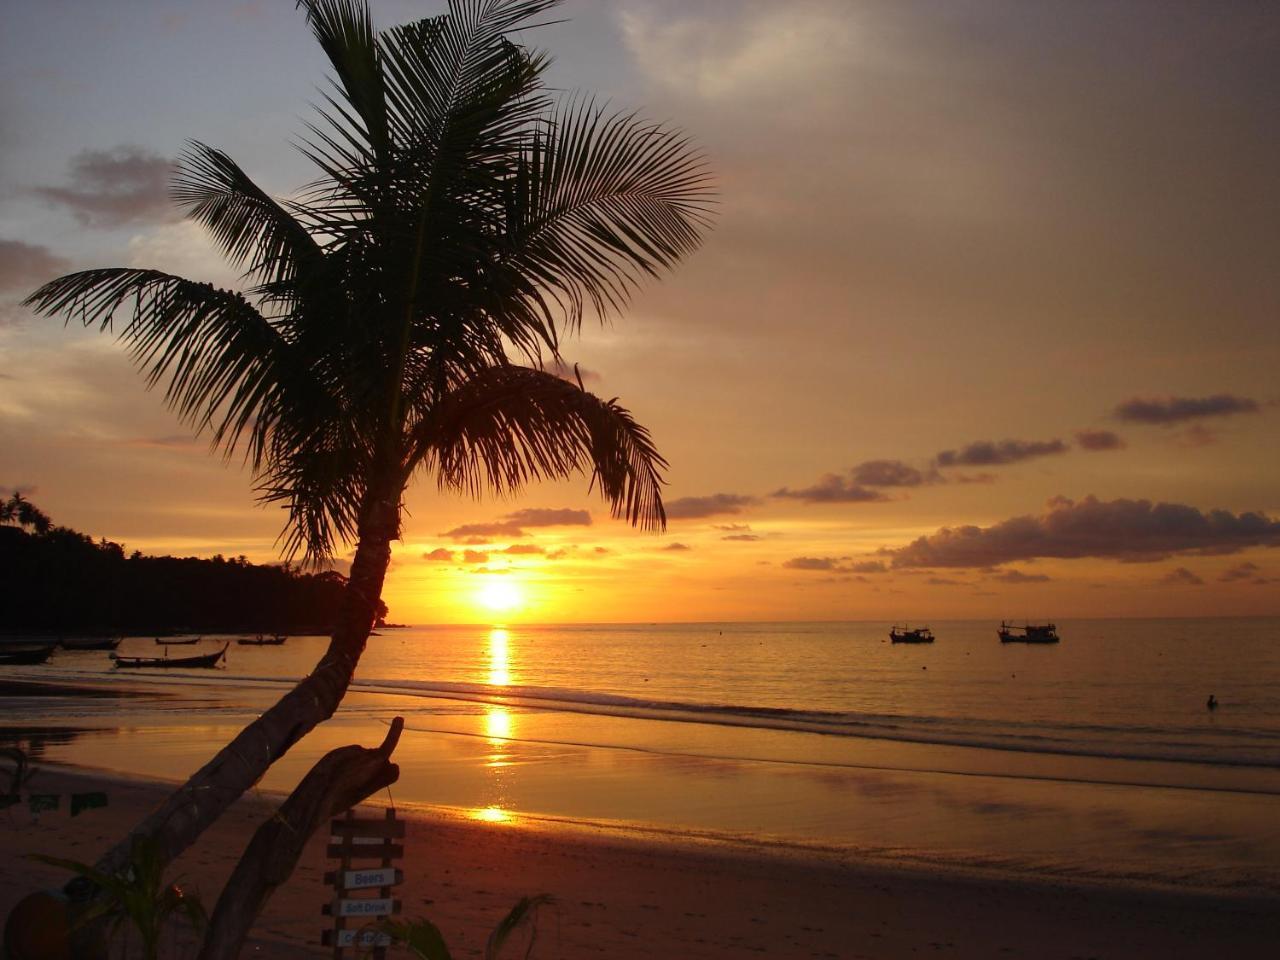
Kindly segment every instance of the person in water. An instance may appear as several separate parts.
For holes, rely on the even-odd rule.
[[[1218,706],[1218,702],[1214,694],[1210,694],[1206,705],[1208,710],[1215,710]]]

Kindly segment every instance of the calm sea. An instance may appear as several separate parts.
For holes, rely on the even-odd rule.
[[[1120,879],[1280,893],[1280,619],[1061,620],[1057,646],[1001,645],[992,622],[935,622],[933,645],[891,645],[882,623],[740,623],[406,628],[372,637],[341,716],[305,740],[266,783],[284,788],[323,751],[343,742],[374,742],[387,718],[404,715],[410,731],[398,753],[402,774],[395,800],[451,807],[496,824],[530,819],[583,821],[789,849],[1081,878]],[[46,756],[168,777],[180,776],[315,662],[326,640],[298,636],[281,648],[230,646],[226,670],[188,674],[112,671],[105,654],[63,653],[45,667],[8,668],[7,674],[131,684],[154,695],[126,701],[10,699],[5,723],[54,724],[69,732],[41,743]],[[126,639],[120,653],[156,655],[154,642]],[[210,649],[207,637],[199,647],[174,647],[173,656]]]

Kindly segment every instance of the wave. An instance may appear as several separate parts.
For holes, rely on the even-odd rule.
[[[883,714],[754,705],[680,701],[565,688],[424,680],[357,678],[350,686],[356,692],[469,702],[612,717],[710,725],[1035,754],[1200,764],[1218,767],[1280,768],[1280,734],[1266,730],[1216,726],[1211,731],[1192,727],[997,720],[979,718]],[[164,678],[130,674],[130,681],[219,687],[241,685],[283,687],[294,681],[272,676],[166,672]],[[101,680],[101,674],[59,671],[65,675]]]

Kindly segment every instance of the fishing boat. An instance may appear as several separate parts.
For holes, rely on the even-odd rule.
[[[1056,625],[1052,623],[1040,624],[1034,624],[1027,622],[1022,625],[1017,625],[1002,621],[998,633],[1001,643],[1053,644],[1061,641],[1056,632]]]
[[[63,649],[71,651],[91,651],[114,650],[121,644],[122,636],[100,636],[83,636],[63,637],[59,638],[58,643]]]
[[[43,663],[47,661],[57,646],[56,642],[38,645],[28,644],[6,644],[0,647],[0,665],[34,665]]]
[[[113,655],[117,668],[213,668],[224,658],[229,644],[225,643],[221,650],[210,654],[186,657],[124,657]]]
[[[204,638],[200,637],[182,639],[166,638],[156,637],[154,641],[157,645],[169,646],[186,645],[193,645],[198,643]]]
[[[904,624],[901,628],[895,625],[890,629],[889,638],[892,643],[933,643],[935,639],[929,627],[911,628]]]
[[[269,646],[276,646],[283,645],[287,638],[285,635],[277,634],[267,637],[262,634],[258,634],[255,638],[241,638],[236,641],[240,645]]]

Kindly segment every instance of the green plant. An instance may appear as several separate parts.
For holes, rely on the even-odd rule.
[[[484,960],[497,960],[515,931],[526,928],[530,931],[524,954],[525,959],[531,956],[537,933],[537,912],[540,907],[554,903],[554,898],[545,894],[522,898],[495,927],[486,941]],[[414,921],[384,921],[376,929],[408,947],[413,954],[423,960],[452,960],[442,933],[432,922],[424,918]]]
[[[76,926],[83,926],[101,919],[106,922],[113,937],[127,924],[131,924],[141,937],[145,960],[157,960],[160,936],[168,920],[175,915],[184,916],[197,932],[203,930],[208,918],[197,894],[188,894],[176,882],[166,883],[164,879],[165,863],[155,843],[143,838],[134,838],[128,864],[116,874],[106,873],[80,861],[38,854],[28,855],[31,859],[68,870],[99,888],[103,894],[83,913],[76,918]]]

